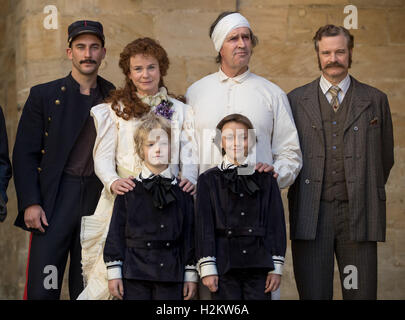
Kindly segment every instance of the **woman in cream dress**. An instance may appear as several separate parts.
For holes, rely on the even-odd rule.
[[[163,78],[166,74],[169,64],[166,52],[160,45],[150,38],[142,38],[129,43],[121,53],[119,64],[126,78],[125,88],[113,92],[107,102],[96,106],[91,109],[91,114],[94,119],[97,135],[93,152],[95,172],[104,185],[100,199],[94,215],[83,217],[81,231],[82,259],[82,266],[85,288],[77,299],[111,299],[108,288],[107,273],[103,258],[103,250],[108,230],[116,194],[123,194],[132,189],[135,185],[132,179],[140,173],[141,167],[141,161],[134,149],[134,132],[142,116],[149,112],[153,112],[171,120],[172,130],[172,150],[171,167],[173,174],[181,176],[180,185],[184,191],[194,193],[198,172],[197,163],[198,159],[196,141],[194,135],[194,117],[191,107],[169,96],[163,82]]]

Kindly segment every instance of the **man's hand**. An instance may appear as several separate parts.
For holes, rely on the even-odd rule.
[[[183,191],[186,192],[191,193],[189,194],[194,195],[196,192],[196,186],[191,182],[187,179],[186,178],[182,178],[179,184],[179,187],[182,188]]]
[[[110,188],[112,193],[119,195],[123,195],[128,192],[133,190],[134,186],[135,188],[135,184],[133,181],[134,177],[130,176],[129,178],[122,178],[117,180],[112,183]]]
[[[41,221],[46,226],[48,226],[48,224],[45,213],[40,205],[31,205],[25,209],[24,216],[24,221],[27,228],[37,229],[44,234],[45,230],[42,226]]]
[[[262,163],[260,162],[256,164],[255,170],[256,170],[261,173],[262,172],[273,172],[273,177],[277,179],[278,175],[278,173],[274,172],[274,168],[273,166],[266,163]]]
[[[113,280],[108,280],[108,286],[110,294],[116,298],[120,300],[124,299],[123,298],[124,292],[123,283],[122,279],[111,279]]]
[[[195,296],[197,289],[197,283],[193,282],[184,282],[183,289],[183,296],[184,300],[190,300]]]
[[[276,291],[279,287],[281,282],[281,275],[277,274],[268,274],[267,277],[265,287],[265,293],[268,293],[272,291]]]
[[[202,283],[206,286],[207,286],[210,291],[212,292],[216,292],[218,289],[218,276],[214,275],[210,275],[212,276],[207,276],[203,278],[202,279]]]

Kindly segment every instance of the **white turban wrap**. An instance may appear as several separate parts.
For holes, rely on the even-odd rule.
[[[239,13],[234,13],[226,16],[219,21],[215,27],[211,36],[212,41],[213,40],[216,51],[219,52],[221,49],[224,41],[229,32],[237,28],[244,27],[251,29],[248,20]]]

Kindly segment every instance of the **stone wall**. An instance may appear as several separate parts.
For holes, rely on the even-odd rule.
[[[405,299],[405,182],[404,178],[405,172],[405,113],[401,104],[405,96],[405,7],[404,0],[278,0],[119,0],[55,0],[51,3],[58,8],[58,29],[49,31],[42,25],[45,18],[44,7],[50,4],[48,0],[0,0],[0,104],[5,112],[11,153],[14,142],[19,116],[31,86],[65,76],[71,67],[65,53],[68,25],[77,19],[100,20],[105,27],[107,55],[99,73],[119,86],[124,81],[118,66],[118,56],[125,45],[137,37],[148,36],[158,39],[168,52],[171,62],[169,73],[165,81],[171,91],[177,94],[184,94],[187,87],[199,78],[217,70],[214,58],[216,54],[208,35],[208,27],[221,11],[239,9],[249,20],[259,39],[259,44],[255,49],[251,64],[252,71],[274,82],[287,92],[296,87],[309,82],[320,75],[311,39],[319,26],[329,23],[342,25],[346,14],[342,11],[347,4],[358,6],[358,30],[351,30],[355,37],[355,45],[351,75],[388,93],[394,125],[395,145],[395,163],[387,187],[387,242],[379,244],[379,299]],[[21,299],[24,290],[26,259],[28,248],[28,234],[13,227],[16,211],[16,198],[12,180],[9,189],[8,219],[0,226],[0,299]],[[282,299],[298,299],[293,276],[291,254],[289,245],[285,272],[282,283]],[[337,272],[335,272],[335,298],[341,298]],[[286,206],[285,190],[282,198]],[[62,295],[66,299],[66,289]]]

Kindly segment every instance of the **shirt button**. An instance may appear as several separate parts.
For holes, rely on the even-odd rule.
[[[150,241],[149,243],[148,241],[147,246],[150,247],[151,245]]]
[[[232,231],[230,229],[228,232],[228,235],[231,235],[232,233]]]
[[[162,229],[165,227],[163,224],[159,227]]]
[[[246,214],[243,212],[241,212],[241,216],[244,216]]]
[[[165,246],[170,247],[170,243],[169,242],[165,244],[167,245]]]
[[[248,252],[245,250],[243,250],[242,253],[245,254]]]
[[[356,125],[353,129],[354,131],[358,131],[358,127]]]
[[[251,232],[254,230],[250,229],[248,231],[249,233],[253,233]]]
[[[164,264],[162,263],[160,263],[160,267],[164,267]]]
[[[240,197],[243,197],[245,195],[242,193],[241,192]]]

